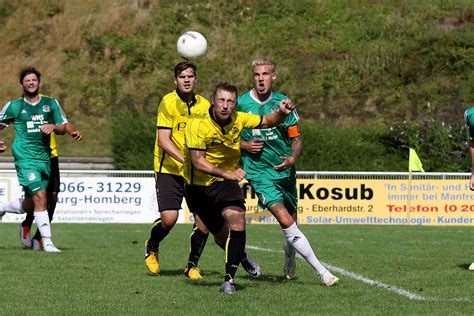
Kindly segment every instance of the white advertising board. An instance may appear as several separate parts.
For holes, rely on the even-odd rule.
[[[58,201],[53,222],[96,223],[152,223],[158,216],[158,212],[155,189],[155,181],[153,177],[85,177],[80,175],[73,177],[61,177],[60,192],[58,196]],[[0,176],[0,201],[4,202],[24,195],[15,173]],[[3,218],[3,222],[17,222],[22,221],[25,215],[7,214]],[[179,222],[183,222],[183,214],[180,214]]]

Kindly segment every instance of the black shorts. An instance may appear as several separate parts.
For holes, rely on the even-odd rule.
[[[45,191],[50,192],[54,192],[58,193],[60,189],[60,178],[59,165],[59,161],[58,157],[52,157],[54,158],[50,158],[50,166],[51,164],[50,175],[47,190]]]
[[[184,191],[184,179],[180,176],[164,173],[155,173],[156,186],[156,192],[158,207],[159,212],[167,210],[180,210],[182,207],[182,203],[185,192]]]
[[[242,189],[239,185],[238,181],[226,180],[215,182],[210,186],[199,186],[187,185],[185,186],[186,194],[186,200],[190,211],[197,214],[212,234],[221,230],[225,222],[221,212],[225,207],[232,206],[236,206],[245,210],[245,200]]]

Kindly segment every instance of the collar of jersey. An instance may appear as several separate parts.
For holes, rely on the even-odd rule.
[[[190,107],[196,104],[197,102],[197,100],[195,94],[193,93],[191,101],[188,105],[188,103],[184,98],[184,97],[177,88],[175,91],[178,96],[180,99],[182,101]]]
[[[261,101],[257,98],[254,96],[253,92],[255,89],[254,87],[249,93],[251,98],[257,103],[261,105],[263,105],[267,103],[272,99],[273,94],[272,90],[268,98],[262,102],[263,101]]]
[[[213,107],[211,104],[211,106],[208,111],[209,111],[209,115],[210,119],[214,125],[218,126],[221,130],[223,134],[226,134],[226,127],[234,124],[230,124],[234,122],[236,118],[236,114],[235,112],[231,114],[230,119],[228,123],[224,125],[219,124],[219,123],[214,117],[213,111]]]
[[[28,104],[32,106],[34,106],[40,103],[42,99],[41,97],[41,93],[39,96],[39,99],[37,103],[33,103],[35,104],[29,102],[26,98],[27,97],[23,97],[23,101]]]

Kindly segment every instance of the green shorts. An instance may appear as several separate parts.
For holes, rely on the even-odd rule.
[[[248,180],[258,197],[258,201],[259,207],[267,209],[277,202],[283,203],[290,214],[296,212],[298,203],[297,199],[296,180],[296,176],[292,174],[289,178],[272,180],[272,179],[263,178]]]
[[[37,161],[19,161],[15,162],[15,166],[17,173],[18,178],[20,185],[24,187],[25,193],[26,195],[31,196],[35,195],[38,191],[45,190],[48,186],[49,179],[50,173],[50,161]]]

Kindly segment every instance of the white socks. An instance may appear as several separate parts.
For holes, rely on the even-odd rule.
[[[22,198],[18,198],[8,202],[0,202],[0,211],[9,212],[7,213],[21,214],[25,213],[25,212],[22,207],[22,204],[24,199]]]
[[[45,211],[35,211],[34,214],[35,220],[43,240],[43,244],[46,244],[51,242],[51,227],[48,213],[45,209]]]
[[[286,229],[283,229],[283,233],[286,239],[288,244],[292,245],[296,250],[313,268],[320,276],[327,270],[319,261],[313,251],[309,242],[303,233],[302,233],[294,222],[293,225]]]

